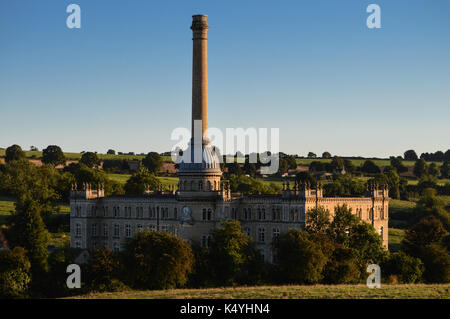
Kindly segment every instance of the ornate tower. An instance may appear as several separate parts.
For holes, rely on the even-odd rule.
[[[191,28],[193,32],[193,64],[192,87],[192,137],[188,148],[183,153],[178,173],[179,177],[179,191],[181,197],[214,197],[219,195],[221,188],[220,179],[222,174],[218,157],[207,136],[208,120],[207,116],[208,112],[207,79],[207,32],[209,28],[206,15],[194,15]]]

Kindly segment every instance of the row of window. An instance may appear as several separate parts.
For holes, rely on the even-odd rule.
[[[90,237],[109,237],[109,225],[105,223],[99,224],[93,223],[90,227]],[[136,232],[147,230],[157,230],[157,226],[153,224],[149,224],[144,228],[144,224],[136,224]],[[113,238],[120,238],[120,224],[116,223],[112,225],[112,229],[113,233],[112,234]],[[125,237],[129,238],[133,237],[132,224],[125,224],[124,231]],[[75,223],[75,237],[79,239],[82,235],[81,227],[82,227],[80,223]],[[159,228],[162,231],[169,231],[169,225],[160,225]]]
[[[387,211],[386,213],[382,206],[376,206],[373,211],[371,208],[366,208],[366,215],[367,220],[379,219],[384,220],[386,217],[387,219]],[[362,221],[364,218],[362,208],[356,208],[356,214]]]
[[[113,206],[112,209],[113,217],[136,218],[144,218],[144,207],[136,207],[134,210],[130,207],[125,207]],[[148,207],[148,217],[151,219],[155,219],[159,216],[160,219],[178,219],[178,209],[176,208],[173,209],[173,214],[174,215],[170,216],[168,207],[161,207],[158,206],[154,207]],[[91,206],[88,210],[88,217],[99,217],[97,210],[97,206]],[[109,208],[105,206],[106,207],[102,207],[102,217],[109,217]],[[75,209],[75,216],[80,218],[81,214],[81,206],[77,206]],[[133,210],[135,212],[134,216],[132,215]]]
[[[185,182],[180,182],[180,190],[190,191],[200,190],[200,191],[204,190],[204,186],[203,181],[194,182],[194,181],[189,182],[187,181],[183,181]],[[212,183],[209,181],[207,181],[205,190],[212,191],[220,190],[219,189],[219,182],[215,181]]]

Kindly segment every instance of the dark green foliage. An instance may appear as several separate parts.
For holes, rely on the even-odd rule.
[[[407,181],[405,178],[401,178],[398,174],[395,168],[391,166],[386,166],[383,173],[368,181],[367,184],[374,183],[381,185],[387,185],[389,189],[389,197],[391,198],[398,199],[402,198],[406,196],[406,189]]]
[[[294,229],[290,229],[285,235],[280,236],[279,240],[275,244],[275,248],[277,252],[278,260],[279,273],[284,283],[293,284],[315,284],[321,281],[323,276],[322,272],[328,260],[328,256],[324,252],[320,244],[315,240],[314,236],[304,231]]]
[[[142,160],[142,163],[151,173],[156,174],[159,172],[163,165],[163,160],[161,156],[158,153],[154,152],[149,152],[146,157]]]
[[[192,251],[188,243],[181,239],[166,232],[159,232],[151,231],[149,232],[140,232],[127,243],[123,258],[126,280],[132,287],[144,289],[167,289],[185,286],[188,276],[193,270],[194,258]]]
[[[345,168],[345,164],[343,159],[337,156],[334,156],[331,162],[331,166],[332,170],[341,170]]]
[[[105,196],[118,195],[125,194],[122,186],[119,182],[113,181],[109,179],[104,171],[90,168],[83,164],[77,164],[73,163],[65,168],[65,171],[73,175],[78,186],[80,186],[84,183],[90,184],[94,187],[96,187],[100,184],[103,184],[105,188]]]
[[[30,263],[27,257],[26,252],[22,247],[16,247],[11,250],[0,250],[0,298],[23,298],[28,296],[28,292],[31,279],[30,276]]]
[[[87,269],[86,279],[87,289],[90,291],[120,291],[128,289],[119,279],[124,270],[119,260],[119,256],[111,251],[111,249],[95,249],[92,254]]]
[[[431,163],[428,168],[428,174],[433,177],[439,177],[440,173],[440,171],[436,163]]]
[[[391,275],[395,275],[398,279],[400,283],[416,283],[420,281],[422,277],[424,270],[424,265],[420,259],[409,255],[402,251],[391,254],[389,257],[381,266],[383,272],[383,276],[386,277]]]
[[[428,167],[424,159],[418,159],[415,163],[413,172],[416,177],[420,178],[423,176],[428,174]]]
[[[423,262],[425,266],[425,270],[423,276],[426,281],[430,283],[446,283],[450,282],[450,255],[447,249],[438,244],[431,244],[421,249],[420,253],[420,257]]]
[[[322,158],[327,158],[325,159],[331,158],[331,154],[329,152],[325,151],[324,153],[323,151]]]
[[[11,247],[21,246],[27,250],[27,255],[31,264],[31,269],[33,276],[42,274],[48,270],[47,258],[49,253],[47,248],[50,242],[50,237],[48,232],[41,217],[41,208],[38,203],[30,198],[24,198],[18,200],[15,204],[16,208],[11,220],[11,226],[8,231],[7,238]]]
[[[336,206],[333,219],[330,225],[328,233],[333,241],[339,244],[344,244],[347,246],[350,239],[350,232],[358,225],[359,221],[358,217],[351,213],[351,209],[345,204],[341,206]]]
[[[317,156],[315,153],[311,152],[309,152],[307,156],[309,158],[316,158]]]
[[[391,157],[390,162],[391,166],[396,168],[397,172],[400,173],[407,172],[408,170],[408,168],[402,163],[402,159],[398,157]]]
[[[127,160],[113,159],[107,159],[103,161],[103,170],[114,173],[128,173],[130,170],[130,168]]]
[[[216,285],[222,285],[226,286],[246,282],[247,277],[250,275],[249,270],[250,265],[254,265],[255,259],[259,258],[256,252],[252,247],[248,236],[242,232],[241,226],[238,221],[228,221],[222,222],[221,227],[213,230],[211,234],[212,238],[209,250],[209,265],[211,266],[213,279]]]
[[[299,184],[307,183],[313,188],[317,186],[317,180],[307,171],[303,171],[296,174],[296,179]]]
[[[46,276],[46,281],[44,290],[46,297],[53,297],[51,298],[73,295],[77,291],[74,289],[69,289],[66,283],[67,277],[70,275],[66,272],[68,264],[69,265],[74,263],[74,260],[72,250],[67,246],[62,249],[59,249],[51,253],[48,259],[49,271]],[[82,268],[81,275],[82,280],[84,280],[84,273]]]
[[[42,162],[46,164],[49,164],[54,166],[61,165],[65,165],[66,161],[64,154],[59,146],[54,145],[50,145],[45,149],[43,150],[42,157]]]
[[[57,171],[53,167],[46,165],[38,167],[26,160],[18,160],[7,163],[5,166],[3,177],[0,181],[1,187],[7,194],[15,197],[19,199],[24,196],[29,197],[39,202],[43,206],[51,205],[49,203],[59,199],[58,194],[53,187],[57,184],[59,175]]]
[[[281,187],[275,184],[276,183],[271,183],[268,185],[254,178],[241,175],[230,174],[228,178],[230,182],[231,192],[237,192],[249,195],[264,194],[277,194],[281,193]]]
[[[132,175],[127,181],[124,187],[126,194],[131,195],[142,195],[144,192],[147,185],[151,190],[155,190],[159,188],[160,183],[158,179],[156,178],[154,174],[150,173],[147,169],[142,168]]]
[[[354,249],[348,248],[337,244],[330,259],[326,265],[324,269],[324,275],[323,282],[329,284],[348,284],[357,283],[361,276],[361,272],[358,266],[356,253]]]
[[[85,154],[84,152],[80,160],[80,163],[85,165],[90,168],[92,168],[99,165],[100,163],[100,161],[96,153],[92,152],[86,152]]]
[[[362,196],[365,191],[365,186],[363,182],[352,179],[350,175],[346,174],[347,175],[333,175],[333,182],[325,184],[323,187],[324,191],[324,196],[328,197],[341,196]]]
[[[424,247],[433,243],[439,242],[447,233],[441,222],[436,218],[432,216],[429,216],[422,219],[406,231],[404,245]]]
[[[309,210],[306,215],[306,223],[305,230],[310,233],[321,233],[325,234],[328,230],[330,225],[330,212],[322,206],[317,207]]]
[[[363,164],[361,168],[361,171],[365,173],[373,174],[377,174],[380,173],[380,169],[374,162],[370,160],[366,160]]]
[[[445,161],[441,167],[440,169],[440,173],[442,178],[450,178],[450,161]]]
[[[287,156],[283,157],[280,157],[279,160],[279,173],[281,173],[282,174],[287,172],[292,169],[296,169],[297,165],[296,161],[294,156]]]
[[[413,150],[409,150],[404,153],[404,159],[410,161],[415,161],[419,158],[418,157],[415,151]]]
[[[116,154],[115,150],[109,149],[107,152],[108,155],[115,155]]]
[[[25,159],[25,154],[21,148],[20,146],[15,144],[7,148],[5,152],[5,162],[11,162],[17,160]]]

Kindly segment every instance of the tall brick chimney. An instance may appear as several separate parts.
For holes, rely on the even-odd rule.
[[[208,127],[208,91],[207,68],[207,32],[209,28],[206,15],[193,15],[193,20],[191,28],[193,32],[193,62],[192,95],[192,136],[194,136],[194,120],[202,120],[202,136],[204,140],[207,140],[206,132]]]

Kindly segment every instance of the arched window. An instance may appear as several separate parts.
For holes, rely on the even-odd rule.
[[[209,181],[207,182],[208,188],[208,190],[211,190],[212,186],[211,188],[211,182]]]
[[[201,181],[199,181],[199,190],[203,190],[203,182]]]

